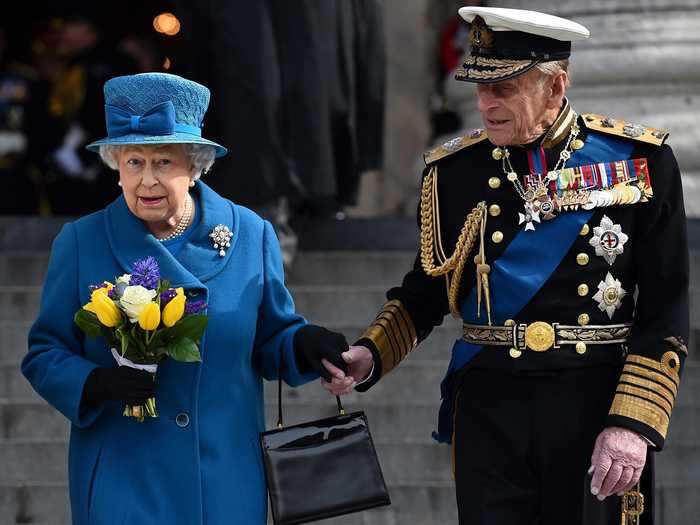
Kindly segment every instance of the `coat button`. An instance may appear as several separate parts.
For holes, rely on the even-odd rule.
[[[590,321],[590,317],[587,313],[583,313],[579,315],[577,320],[579,325],[582,326],[587,326]]]
[[[489,214],[494,217],[498,216],[501,212],[501,207],[497,204],[492,204],[489,208]]]
[[[579,253],[576,258],[578,264],[582,266],[584,266],[588,264],[589,260],[589,256],[585,253]]]
[[[590,229],[589,225],[588,224],[584,224],[582,228],[581,227],[580,235],[583,236],[587,235],[589,233]]]
[[[499,243],[503,241],[503,233],[500,231],[494,231],[492,235],[492,241],[495,243]]]
[[[578,287],[577,291],[579,296],[584,297],[589,294],[589,288],[587,284],[583,283],[578,286]]]
[[[489,178],[488,183],[490,188],[495,189],[499,188],[501,184],[501,179],[497,177],[493,177]]]
[[[178,413],[175,419],[176,423],[178,427],[183,428],[187,427],[189,425],[190,419],[188,414],[183,412],[183,413]]]

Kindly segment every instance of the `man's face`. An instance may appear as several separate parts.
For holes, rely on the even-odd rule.
[[[547,111],[551,106],[550,96],[551,92],[551,79],[547,78],[543,80],[542,73],[535,69],[515,78],[494,83],[477,85],[477,107],[491,142],[499,146],[530,143],[544,132],[546,128],[543,124]]]

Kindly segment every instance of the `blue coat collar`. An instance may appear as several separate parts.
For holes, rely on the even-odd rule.
[[[197,205],[197,213],[201,213],[198,225],[176,258],[150,233],[143,222],[130,212],[122,195],[108,206],[104,215],[108,241],[115,257],[126,273],[130,273],[134,262],[150,255],[156,258],[160,266],[162,277],[170,281],[172,286],[196,287],[218,274],[227,264],[234,250],[238,237],[239,215],[236,206],[220,196],[201,181],[197,181],[192,193]],[[227,225],[233,233],[230,246],[222,258],[216,250],[209,235],[217,224]]]

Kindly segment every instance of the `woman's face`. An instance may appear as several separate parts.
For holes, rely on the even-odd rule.
[[[119,177],[125,199],[130,211],[140,219],[156,227],[165,222],[172,225],[177,221],[176,216],[180,216],[184,208],[189,187],[194,175],[193,166],[182,144],[166,144],[164,145],[134,145],[124,146],[118,154]]]

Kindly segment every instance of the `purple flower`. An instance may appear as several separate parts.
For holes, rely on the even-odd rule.
[[[185,315],[197,314],[204,310],[207,306],[206,301],[202,300],[187,302],[185,306]]]
[[[108,293],[108,297],[113,300],[116,300],[120,298],[120,295],[118,290],[118,286],[114,286]]]
[[[176,290],[172,289],[169,289],[164,291],[160,294],[161,308],[163,308],[167,305],[169,301],[173,299],[177,294]]]
[[[103,282],[102,283],[89,285],[89,288],[90,292],[94,292],[95,290],[107,287],[107,284]]]
[[[149,256],[144,259],[134,262],[133,269],[129,283],[130,286],[135,286],[139,285],[152,290],[157,288],[160,277],[160,270],[157,261],[151,256]]]

